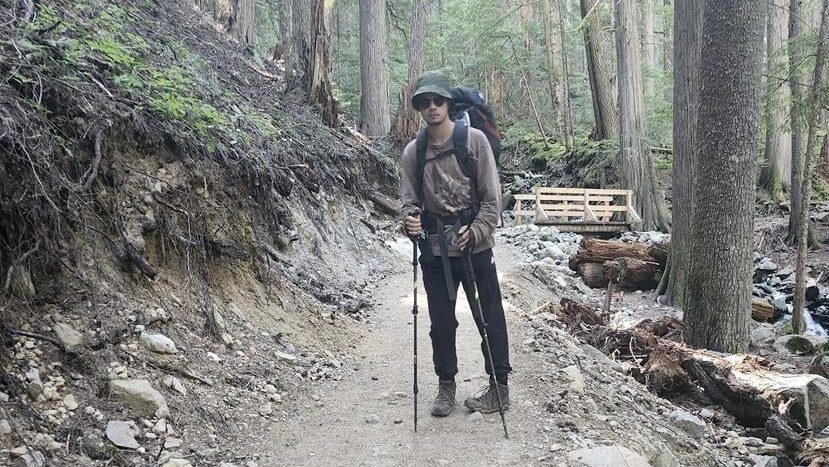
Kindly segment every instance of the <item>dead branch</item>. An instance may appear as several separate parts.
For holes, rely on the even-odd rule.
[[[765,422],[765,428],[769,436],[775,437],[780,441],[782,445],[788,448],[794,446],[798,443],[803,440],[803,436],[794,430],[784,418],[778,415],[773,415]]]
[[[85,173],[82,179],[83,180],[75,190],[78,193],[87,192],[97,177],[100,164],[102,157],[101,144],[102,146],[102,130],[98,130],[95,135],[94,146],[94,151],[95,155],[91,166]]]
[[[372,233],[376,233],[379,229],[380,228],[371,223],[368,219],[362,218],[360,218],[361,223],[362,223],[367,226]]]
[[[208,386],[213,386],[214,383],[210,380],[192,372],[185,367],[179,366],[174,366],[152,359],[146,361],[146,363],[150,366],[164,371],[168,373],[176,374],[199,382]]]
[[[154,279],[156,277],[157,273],[147,260],[129,240],[124,235],[124,239],[122,247],[117,256],[127,268],[133,266],[150,279]]]
[[[371,190],[367,190],[366,196],[376,205],[384,212],[390,215],[395,216],[399,216],[400,212],[399,207],[395,205],[392,201],[387,199],[380,194]]]
[[[244,59],[244,63],[252,70],[258,74],[268,79],[277,81],[280,80],[280,77],[259,68],[249,61]]]
[[[34,247],[29,250],[16,260],[10,265],[7,271],[2,295],[6,295],[10,287],[13,274],[15,268],[38,250],[40,245],[40,239],[38,238],[35,243]]]
[[[63,343],[57,339],[52,337],[20,330],[13,329],[9,329],[9,333],[13,335],[23,336],[48,342],[56,346],[64,352],[67,352],[67,350]]]

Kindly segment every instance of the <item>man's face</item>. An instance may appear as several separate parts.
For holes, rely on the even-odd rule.
[[[448,101],[445,97],[431,93],[419,95],[414,101],[415,109],[419,111],[427,125],[441,125],[448,117],[448,110],[449,106]]]

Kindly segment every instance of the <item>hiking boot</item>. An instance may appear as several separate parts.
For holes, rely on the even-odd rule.
[[[455,397],[456,389],[456,383],[453,381],[439,381],[438,393],[436,398],[431,407],[431,415],[438,417],[444,417],[449,415],[453,409],[456,401]]]
[[[494,383],[489,383],[491,384],[478,391],[475,395],[471,396],[465,400],[465,406],[472,411],[477,411],[486,414],[499,412],[497,396]],[[497,387],[500,394],[502,405],[504,411],[508,410],[510,405],[509,388],[507,385],[497,383]]]

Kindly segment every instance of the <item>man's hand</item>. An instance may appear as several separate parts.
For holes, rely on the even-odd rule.
[[[420,212],[415,215],[410,215],[406,217],[404,222],[406,231],[408,236],[415,238],[419,237],[421,233],[421,225]]]
[[[456,243],[458,247],[461,251],[467,251],[467,249],[471,250],[474,245],[474,237],[472,231],[468,225],[463,225],[458,231],[458,235]]]

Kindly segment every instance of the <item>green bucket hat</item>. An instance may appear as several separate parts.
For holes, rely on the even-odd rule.
[[[422,74],[417,80],[415,86],[415,91],[412,97],[412,103],[420,95],[430,93],[439,95],[451,100],[452,96],[450,90],[451,86],[448,78],[443,73],[436,71],[429,71]]]

